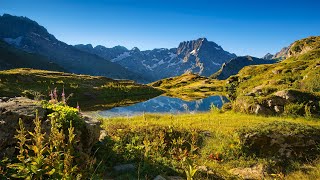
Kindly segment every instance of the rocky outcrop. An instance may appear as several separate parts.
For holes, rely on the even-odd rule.
[[[0,100],[0,158],[4,156],[11,156],[15,154],[16,139],[14,137],[16,134],[16,130],[18,127],[18,122],[20,117],[22,119],[25,127],[27,131],[32,131],[34,127],[33,121],[35,117],[36,111],[38,111],[38,115],[42,122],[42,128],[49,134],[51,124],[47,117],[48,111],[41,106],[38,101],[31,100],[27,98],[22,97],[10,98],[6,98],[2,97]],[[78,146],[77,148],[83,152],[89,153],[93,145],[99,140],[100,132],[100,122],[92,119],[88,117],[83,117],[85,123],[82,129],[75,129],[76,134],[80,137],[79,140]]]
[[[306,53],[310,51],[315,50],[320,48],[320,45],[319,40],[320,42],[320,36],[312,36],[307,38],[306,38],[296,41],[287,47],[285,47],[279,52],[275,54],[272,58],[273,59],[277,59],[282,60],[291,57],[300,55]]]
[[[320,36],[312,36],[310,37],[296,41],[292,44],[288,50],[287,55],[287,57],[297,56],[303,54],[304,54],[310,51],[315,50],[320,48]]]
[[[299,160],[303,161],[312,160],[319,156],[319,149],[317,148],[320,141],[320,129],[312,126],[304,125],[296,123],[292,123],[280,121],[275,122],[262,124],[252,128],[248,129],[243,129],[239,130],[239,135],[241,144],[244,149],[249,155],[251,154],[260,157],[271,158],[276,161],[283,162],[288,161],[291,159]]]
[[[319,104],[319,97],[311,93],[303,92],[296,90],[284,90],[278,91],[260,101],[255,100],[255,97],[260,95],[262,91],[261,88],[263,87],[257,86],[253,91],[249,93],[245,96],[239,97],[235,100],[234,108],[238,111],[255,114],[264,115],[280,115],[284,113],[294,115],[305,115],[306,113],[313,114],[319,114],[320,107]],[[290,109],[290,106],[295,106],[294,109]]]
[[[40,106],[37,102],[26,98],[21,97],[13,98],[9,99],[9,98],[2,97],[0,100],[0,157],[7,156],[12,156],[15,151],[16,140],[14,137],[16,133],[16,129],[18,128],[18,122],[20,117],[23,121],[27,130],[31,131],[33,127],[33,121],[35,117],[36,110],[38,110],[40,119],[45,120],[46,115],[47,111]],[[50,122],[43,122],[47,124],[44,126],[49,126]]]

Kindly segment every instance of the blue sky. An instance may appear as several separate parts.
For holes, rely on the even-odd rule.
[[[305,0],[301,1],[291,0],[280,0],[276,1],[270,0],[195,0],[191,1],[185,0],[91,0],[0,0],[0,14],[7,13],[14,15],[29,17],[45,27],[60,40],[70,44],[84,44],[103,45],[107,47],[112,47],[116,45],[123,45],[130,49],[136,46],[142,50],[165,47],[169,48],[178,46],[179,42],[204,37],[219,44],[227,51],[241,55],[251,55],[260,57],[269,52],[274,53],[296,40],[313,35],[320,35],[320,3],[316,0]]]

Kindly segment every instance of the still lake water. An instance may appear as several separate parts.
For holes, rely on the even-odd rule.
[[[212,103],[219,108],[225,103],[230,101],[226,97],[222,96],[211,96],[203,99],[192,101],[185,101],[181,99],[177,98],[170,97],[164,96],[159,96],[144,102],[139,103],[124,107],[117,107],[107,110],[98,112],[99,116],[106,117],[125,116],[129,116],[140,115],[144,113],[169,113],[173,114],[190,112],[189,113],[209,111]]]

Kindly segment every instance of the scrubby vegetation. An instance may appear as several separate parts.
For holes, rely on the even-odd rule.
[[[111,177],[133,179],[146,178],[151,179],[160,174],[166,176],[179,175],[183,177],[187,177],[185,171],[187,163],[191,163],[193,167],[197,170],[194,176],[195,179],[235,179],[240,178],[230,171],[235,168],[248,168],[259,165],[264,166],[263,170],[268,173],[265,177],[270,179],[274,178],[285,177],[291,178],[299,176],[307,179],[313,177],[320,178],[319,171],[315,168],[319,166],[320,151],[316,148],[308,148],[308,151],[303,151],[303,143],[301,147],[293,143],[298,142],[305,142],[305,138],[309,140],[320,136],[320,124],[317,119],[307,120],[303,118],[263,117],[252,115],[248,115],[231,112],[212,111],[207,113],[172,115],[148,114],[130,118],[121,117],[101,120],[105,129],[107,134],[103,141],[97,146],[104,151],[98,152],[99,158],[103,159],[105,167],[112,167],[119,164],[134,163],[136,170],[129,172],[122,172],[119,174],[112,169],[106,176]],[[295,155],[299,155],[295,148],[292,156],[279,158],[282,152],[281,148],[274,146],[267,141],[265,145],[261,139],[247,138],[252,135],[259,137],[265,135],[272,135],[272,131],[276,133],[274,139],[275,143],[282,143],[287,144],[288,149],[285,149],[284,154],[293,147],[301,148],[303,155],[308,159],[301,158],[296,158]],[[282,142],[283,138],[293,138],[292,141],[288,141]],[[303,172],[302,167],[311,167]],[[314,147],[320,145],[315,142]],[[188,157],[192,161],[185,161]],[[273,154],[268,149],[272,149]],[[268,154],[263,155],[264,151]],[[256,152],[257,149],[260,153]]]
[[[60,102],[54,104],[48,103],[43,104],[44,107],[51,111],[47,116],[50,120],[49,124],[50,129],[45,129],[43,124],[49,122],[43,122],[37,114],[34,120],[34,127],[33,131],[28,131],[25,127],[24,122],[20,118],[19,125],[15,138],[17,139],[17,153],[16,158],[9,159],[7,158],[2,159],[0,165],[0,179],[10,179],[12,178],[23,179],[84,179],[95,177],[94,170],[95,158],[81,148],[78,147],[83,139],[80,132],[82,132],[84,127],[84,121],[77,109],[68,106]]]
[[[76,108],[77,101],[83,110],[107,109],[112,107],[130,104],[146,100],[161,94],[161,91],[148,86],[137,84],[129,80],[114,80],[104,77],[97,76],[79,75],[59,72],[39,70],[29,69],[12,69],[14,70],[0,71],[0,96],[4,97],[25,96],[34,99],[45,99],[49,100],[50,91],[57,87],[57,92],[61,95],[63,88],[67,94],[66,98],[71,95],[73,97],[69,99],[68,104]]]

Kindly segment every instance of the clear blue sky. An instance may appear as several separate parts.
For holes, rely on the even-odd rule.
[[[270,0],[177,0],[80,0],[0,0],[0,14],[7,13],[14,15],[29,17],[45,27],[60,40],[70,44],[84,44],[103,45],[107,47],[121,45],[131,48],[135,46],[143,50],[164,47],[169,48],[178,46],[179,42],[204,37],[219,44],[226,50],[241,55],[252,55],[260,57],[268,52],[275,53],[295,40],[314,35],[320,35],[320,2],[316,0],[279,0],[275,1]]]

